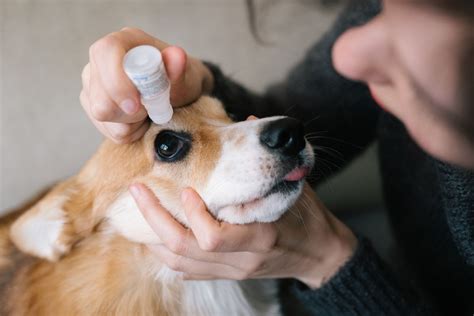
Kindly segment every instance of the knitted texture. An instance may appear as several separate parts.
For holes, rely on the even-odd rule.
[[[367,239],[359,236],[359,245],[352,258],[340,269],[336,275],[320,288],[316,290],[311,290],[303,284],[295,281],[292,285],[294,294],[307,304],[308,309],[321,315],[424,315],[433,314],[430,310],[415,292],[402,287],[392,272],[380,259]]]

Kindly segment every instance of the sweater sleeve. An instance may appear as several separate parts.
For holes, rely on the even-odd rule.
[[[261,117],[276,115],[286,115],[294,117],[304,122],[308,140],[312,142],[317,160],[329,170],[325,170],[325,176],[346,164],[366,147],[375,137],[376,124],[380,110],[374,103],[366,86],[358,82],[348,80],[339,75],[333,67],[331,53],[334,42],[348,28],[364,24],[380,11],[380,3],[376,0],[355,0],[350,2],[330,30],[306,54],[305,58],[291,71],[284,82],[270,86],[264,95],[259,95],[245,88],[241,85],[225,76],[217,66],[210,63],[206,63],[213,74],[215,83],[213,95],[222,101],[228,113],[236,120],[244,120],[247,116],[252,114]],[[315,176],[319,182],[323,178],[322,173]]]
[[[301,311],[301,315],[421,315],[436,315],[436,313],[423,297],[413,289],[400,282],[395,275],[379,257],[368,240],[359,236],[359,244],[352,258],[338,271],[336,275],[319,289],[312,290],[302,283],[295,280],[290,280],[283,295],[291,295],[294,304],[296,303],[304,307]],[[291,315],[292,307],[287,304],[282,306],[284,314]]]

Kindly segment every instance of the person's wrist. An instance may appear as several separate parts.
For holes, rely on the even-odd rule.
[[[334,231],[328,239],[324,241],[324,247],[312,244],[311,247],[320,250],[324,248],[323,252],[318,251],[318,254],[309,257],[306,261],[306,267],[298,280],[304,283],[309,287],[313,289],[319,288],[331,279],[350,259],[353,255],[357,247],[358,243],[357,237],[353,233],[348,227],[338,220],[334,218]]]

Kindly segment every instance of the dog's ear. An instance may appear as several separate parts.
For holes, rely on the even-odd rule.
[[[15,246],[25,253],[51,261],[55,261],[69,252],[73,244],[80,240],[88,229],[81,228],[80,233],[78,231],[78,223],[73,222],[78,215],[68,213],[68,205],[72,203],[78,203],[77,199],[80,198],[84,208],[89,208],[92,203],[92,197],[88,203],[86,194],[81,193],[74,178],[57,185],[39,201],[24,213],[14,222],[10,228],[10,237]],[[93,229],[90,227],[89,232]]]

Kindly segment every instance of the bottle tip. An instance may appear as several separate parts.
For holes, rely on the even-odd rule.
[[[160,111],[159,113],[149,111],[148,114],[151,120],[156,124],[163,124],[168,123],[171,119],[173,115],[173,110],[170,104],[164,111]]]

